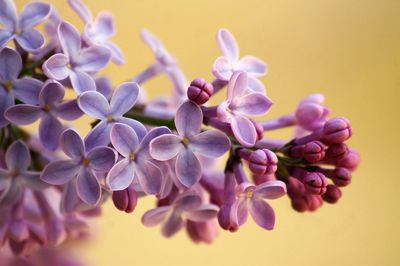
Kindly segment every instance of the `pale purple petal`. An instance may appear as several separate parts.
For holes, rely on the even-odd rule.
[[[79,205],[80,201],[76,191],[75,181],[70,181],[64,187],[62,196],[60,206],[61,211],[65,213],[71,213],[75,211],[77,206]]]
[[[236,226],[240,226],[244,224],[247,220],[248,216],[248,212],[247,201],[245,198],[238,198],[233,204],[230,211],[230,219],[235,225]]]
[[[275,215],[273,210],[271,206],[262,199],[254,197],[250,199],[249,210],[256,224],[267,230],[271,230],[274,228],[275,220]]]
[[[78,163],[70,160],[59,160],[61,161],[56,161],[52,162],[46,166],[42,172],[40,179],[48,183],[52,185],[62,185],[66,183],[76,176],[78,174],[79,170],[81,167]]]
[[[163,207],[158,207],[150,210],[144,213],[141,219],[142,224],[148,227],[156,226],[160,224],[160,223],[164,221],[168,213],[171,209],[171,206],[161,206]]]
[[[0,47],[4,47],[8,42],[14,38],[14,33],[8,30],[2,29],[0,29]]]
[[[181,183],[183,185],[188,188],[192,187],[192,186],[198,182],[201,177],[202,171],[200,162],[193,152],[189,149],[184,148],[180,151],[176,159],[175,168],[177,177]]]
[[[112,84],[109,78],[104,76],[100,77],[98,77],[95,79],[96,89],[98,92],[104,95],[106,99],[110,99],[113,93]]]
[[[80,95],[78,99],[78,104],[82,111],[94,118],[102,120],[107,119],[110,109],[109,104],[107,100],[103,95],[98,92],[94,91],[89,91],[91,92],[85,92]]]
[[[37,191],[41,191],[49,186],[48,185],[40,179],[40,172],[24,171],[26,172],[24,172],[17,177],[20,178],[21,178],[24,183],[30,188]]]
[[[96,90],[96,86],[94,81],[92,77],[88,74],[84,72],[77,70],[73,70],[75,71],[70,71],[69,75],[72,86],[78,94],[80,94],[87,91],[94,91]]]
[[[91,28],[96,35],[97,36],[103,39],[109,38],[114,36],[116,32],[116,28],[114,18],[112,14],[110,12],[106,11],[101,11],[97,16],[93,24],[93,28]]]
[[[85,5],[83,1],[79,0],[68,0],[68,2],[70,6],[78,15],[85,23],[90,23],[93,21],[92,14],[89,8]]]
[[[286,193],[286,184],[281,181],[268,181],[264,183],[257,186],[254,192],[254,196],[259,196],[263,198],[270,199],[276,199],[281,197],[285,195]]]
[[[180,215],[174,212],[172,212],[170,216],[169,216],[167,220],[162,226],[161,231],[163,236],[166,237],[170,237],[177,233],[184,225],[184,222]]]
[[[233,73],[232,65],[231,64],[226,57],[221,56],[216,59],[213,65],[212,74],[218,79],[226,81],[229,81]]]
[[[12,107],[8,108],[4,114],[7,120],[18,125],[28,125],[33,123],[41,117],[42,111],[40,107],[35,105],[21,104],[20,105],[10,106]]]
[[[41,90],[39,96],[39,103],[42,107],[43,106],[47,104],[51,104],[59,102],[61,102],[64,97],[65,93],[65,90],[63,86],[58,82],[53,80],[49,80],[47,81],[46,81]]]
[[[147,155],[149,152],[150,146],[150,142],[155,138],[159,136],[167,134],[171,134],[171,130],[168,128],[164,126],[160,127],[157,127],[150,130],[144,137],[141,141],[139,146],[137,152],[141,152],[141,153],[145,152]]]
[[[152,195],[156,195],[160,193],[163,179],[163,175],[161,171],[155,164],[150,161],[144,160],[139,160],[135,167],[137,167],[136,172],[140,184],[143,190],[146,194]]]
[[[153,139],[150,143],[150,153],[153,158],[160,161],[166,161],[171,159],[178,155],[179,151],[184,148],[183,143],[182,145],[182,140],[180,137],[173,134],[166,134],[161,136],[160,136]]]
[[[17,52],[7,47],[1,50],[0,55],[0,77],[3,81],[5,80],[9,80],[9,81],[13,80],[17,78],[22,68],[22,60],[20,56]]]
[[[112,59],[114,63],[119,65],[127,63],[126,62],[123,52],[119,46],[110,41],[107,41],[102,44],[102,45],[110,50]]]
[[[240,116],[232,116],[231,119],[231,127],[235,137],[239,142],[241,144],[246,147],[253,147],[257,139],[257,135],[256,130],[253,123],[248,119],[244,117]]]
[[[103,68],[107,65],[109,61],[111,56],[110,51],[106,48],[99,46],[91,46],[84,49],[80,52],[78,57],[74,60],[74,69],[84,72],[97,72]]]
[[[247,73],[243,72],[239,72],[233,86],[232,91],[232,102],[236,102],[235,103],[244,95],[248,88],[248,77]],[[229,88],[231,86],[228,86],[228,90]]]
[[[32,104],[38,104],[40,91],[43,85],[43,82],[39,80],[29,77],[25,77],[23,78],[15,81],[14,84],[13,92],[15,97],[25,103]]]
[[[61,133],[62,133],[63,127],[61,123],[58,119],[51,115],[45,115],[42,119],[39,125],[39,137],[43,146],[49,150],[53,151],[57,149],[59,145],[59,141]]]
[[[272,101],[266,96],[258,92],[253,92],[241,97],[240,102],[235,108],[234,111],[244,115],[251,116],[256,116],[265,114],[271,107],[272,105]]]
[[[61,136],[60,141],[61,148],[65,154],[71,158],[82,158],[85,154],[85,146],[80,135],[74,130],[72,129],[68,129],[63,132]]]
[[[190,211],[187,216],[187,219],[197,222],[204,222],[217,217],[217,216],[219,209],[216,205],[210,204],[207,204],[203,205],[199,208],[193,211]]]
[[[253,56],[246,56],[242,58],[241,58],[237,64],[236,67],[248,73],[253,76],[257,77],[265,75],[267,72],[267,67],[266,63],[259,59]]]
[[[11,180],[9,176],[9,171],[8,171],[4,169],[0,168],[0,191],[2,191],[9,186],[9,184]]]
[[[98,146],[106,146],[109,144],[110,140],[110,133],[112,124],[108,123],[106,122],[108,121],[102,121],[94,127],[85,138],[85,144],[87,151],[89,151],[95,147]]]
[[[20,14],[19,19],[19,25],[22,30],[32,28],[40,23],[46,19],[46,18],[50,13],[51,7],[49,4],[41,2],[31,2],[33,3],[28,3],[24,8]]]
[[[200,133],[192,138],[191,137],[189,146],[193,151],[205,156],[213,158],[220,157],[230,149],[230,141],[228,137],[223,133],[219,131],[215,130],[209,130]]]
[[[143,124],[136,120],[130,118],[124,117],[119,117],[115,119],[115,122],[117,122],[128,125],[132,128],[133,128],[138,137],[139,141],[141,141],[147,133],[147,129],[146,128]]]
[[[142,39],[150,48],[153,52],[155,54],[157,54],[160,50],[164,50],[163,44],[160,41],[156,36],[146,29],[143,29],[140,33],[140,35]]]
[[[110,106],[111,110],[111,114],[115,115],[116,116],[121,116],[130,110],[135,104],[137,100],[139,93],[139,87],[137,83],[131,82],[126,82],[117,87],[111,99]]]
[[[79,31],[71,24],[67,22],[64,21],[60,23],[58,30],[58,34],[60,43],[63,51],[66,56],[70,58],[75,58],[78,54],[81,48],[81,37]]]
[[[8,109],[7,108],[14,105],[14,99],[13,94],[8,92],[5,90],[0,86],[0,129],[10,123],[9,122],[4,116],[4,112]]]
[[[100,201],[101,195],[101,187],[99,182],[96,177],[90,169],[86,168],[82,168],[77,176],[76,185],[78,196],[86,203],[90,205],[95,205]]]
[[[62,80],[68,77],[70,73],[70,69],[68,68],[69,60],[67,56],[63,54],[53,54],[48,60],[44,62],[42,67],[44,74],[50,78],[52,78],[58,80]]]
[[[137,135],[133,129],[129,126],[124,124],[118,123],[117,123],[112,126],[110,136],[111,143],[118,152],[125,157],[128,157],[137,150],[139,143],[139,141]]]
[[[264,85],[260,80],[255,77],[251,76],[248,76],[248,89],[249,89],[255,92],[259,92],[263,94],[267,93]]]
[[[220,29],[217,34],[217,41],[220,48],[225,57],[232,62],[236,62],[239,58],[239,48],[235,39],[233,35],[226,29]]]
[[[5,156],[5,161],[6,165],[9,170],[16,170],[21,171],[26,170],[29,166],[31,161],[31,157],[29,151],[29,150],[25,143],[19,140],[14,142],[13,142],[9,148],[7,150]]]
[[[12,30],[14,30],[18,21],[17,18],[16,7],[13,0],[3,0],[1,1],[0,2],[0,23],[5,25],[7,29]]]
[[[16,40],[18,43],[24,50],[29,51],[35,51],[43,47],[45,40],[43,36],[38,30],[34,29],[25,29],[20,35],[16,35]]]
[[[22,194],[22,187],[17,183],[19,182],[9,182],[9,185],[3,192],[0,196],[0,210],[1,210],[3,206],[13,206],[20,198]]]
[[[132,182],[134,178],[135,168],[134,163],[132,162],[128,159],[123,159],[113,166],[109,172],[106,179],[107,184],[109,188],[113,191],[118,191],[126,189]]]
[[[200,131],[203,120],[203,115],[201,109],[198,105],[191,101],[187,101],[181,105],[177,111],[175,118],[175,124],[178,132],[180,136],[185,136],[189,137],[198,134]]]
[[[67,121],[75,120],[79,118],[83,115],[83,113],[79,107],[76,98],[72,100],[66,101],[53,107],[52,112],[55,116],[62,118],[60,119],[69,120]]]
[[[183,193],[176,197],[174,201],[175,211],[180,212],[187,211],[185,212],[192,211],[196,209],[197,209],[201,206],[202,202],[200,195],[193,191],[189,190],[184,193]]]
[[[91,161],[90,162],[89,166],[96,171],[102,172],[106,172],[108,171],[112,168],[115,163],[117,159],[117,155],[115,151],[111,148],[107,147],[95,147],[87,154],[87,158]]]

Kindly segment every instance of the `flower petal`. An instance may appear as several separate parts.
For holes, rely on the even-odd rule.
[[[213,158],[219,157],[226,153],[230,148],[230,141],[228,137],[223,133],[219,131],[215,130],[209,130],[202,132],[190,139],[190,143],[189,146],[193,151],[205,156]]]
[[[16,105],[9,108],[8,108],[4,114],[7,120],[18,125],[28,125],[33,123],[40,118],[42,111],[40,107],[35,105],[21,104],[20,105]]]
[[[107,48],[99,46],[91,46],[89,47],[84,49],[80,52],[78,57],[74,60],[75,66],[74,64],[75,69],[84,72],[96,72],[100,70],[105,67],[108,63],[111,57],[111,53],[110,52]]]
[[[45,182],[52,185],[62,185],[66,183],[76,176],[78,173],[81,166],[77,164],[77,163],[70,160],[61,160],[59,161],[55,161],[48,164],[43,170],[40,178]]]
[[[59,120],[53,116],[51,115],[45,115],[42,119],[39,126],[39,137],[44,147],[49,150],[54,151],[58,148],[60,139],[60,136],[63,130],[63,126]]]
[[[162,226],[161,231],[163,236],[166,237],[170,237],[177,233],[184,225],[184,222],[180,215],[174,212],[172,212],[170,216],[169,216],[167,220]]]
[[[240,98],[240,104],[237,105],[233,111],[238,112],[244,115],[253,116],[262,115],[266,113],[271,107],[272,105],[272,101],[266,96],[258,92],[252,92]]]
[[[22,11],[19,16],[19,25],[22,30],[28,29],[32,28],[40,23],[46,19],[46,18],[50,13],[51,7],[49,4],[41,2],[33,2],[27,4]]]
[[[87,157],[90,161],[90,167],[96,171],[102,172],[106,172],[110,170],[113,166],[115,163],[117,159],[117,155],[115,151],[111,148],[107,147],[94,147],[87,155]]]
[[[74,71],[70,71],[69,75],[72,86],[78,94],[80,94],[87,91],[95,91],[96,89],[95,83],[92,77],[88,74],[79,70],[75,69]]]
[[[248,76],[246,72],[235,72],[235,74],[236,80],[234,77],[229,83],[231,83],[232,80],[234,82],[232,87],[228,83],[228,91],[231,87],[231,96],[232,102],[236,102],[247,92],[248,86]],[[229,90],[228,93],[229,95]]]
[[[187,101],[182,104],[177,111],[175,118],[175,124],[178,132],[180,136],[185,136],[189,137],[198,134],[200,131],[203,120],[203,114],[199,106],[193,102]]]
[[[127,63],[126,62],[125,57],[123,52],[119,46],[118,46],[114,43],[110,41],[106,41],[103,45],[104,47],[108,48],[111,53],[111,56],[114,63],[119,65]]]
[[[180,151],[176,159],[175,168],[177,177],[181,184],[188,188],[192,187],[192,186],[198,182],[201,177],[202,171],[200,162],[193,152],[189,149],[184,148]]]
[[[64,22],[61,22],[58,28],[58,35],[60,43],[62,50],[67,57],[71,58],[75,58],[78,54],[81,49],[81,37],[79,31],[71,24],[67,22],[63,21]]]
[[[153,139],[150,143],[150,153],[153,158],[160,161],[166,161],[171,159],[178,155],[179,151],[184,147],[182,143],[182,139],[180,137],[173,134],[165,134],[160,136]]]
[[[94,118],[102,120],[107,119],[109,112],[110,109],[109,104],[107,100],[103,95],[98,92],[94,91],[88,91],[90,92],[85,92],[80,95],[78,99],[78,104],[82,111]]]
[[[68,121],[75,120],[79,118],[83,115],[83,113],[79,107],[76,98],[72,100],[66,101],[60,104],[53,106],[52,113],[56,116]]]
[[[92,23],[93,19],[92,14],[90,10],[84,3],[82,0],[68,0],[68,3],[70,6],[78,15],[86,24],[91,23]]]
[[[44,74],[50,78],[52,78],[58,80],[62,80],[68,77],[70,73],[70,71],[68,67],[69,61],[68,57],[66,55],[62,54],[54,54],[47,60],[43,63],[42,67]]]
[[[185,192],[176,197],[174,201],[175,211],[180,212],[187,212],[192,211],[199,208],[201,206],[202,202],[200,195],[195,192],[191,190],[189,190]]]
[[[109,144],[110,140],[110,136],[111,126],[112,124],[106,122],[106,121],[102,121],[94,127],[85,138],[85,142],[86,150],[89,151],[95,147],[98,146],[106,146]]]
[[[18,202],[21,197],[22,193],[22,186],[16,182],[9,182],[9,185],[3,192],[0,196],[0,210],[2,210],[2,208],[12,206],[17,202]]]
[[[261,184],[257,186],[254,192],[254,196],[259,196],[263,198],[270,199],[276,199],[281,197],[285,195],[286,193],[286,184],[281,181],[268,181],[266,182]]]
[[[14,105],[14,99],[13,94],[8,92],[5,90],[0,86],[0,128],[2,128],[8,124],[9,124],[9,121],[4,117],[4,113],[9,107]]]
[[[231,127],[235,137],[239,142],[241,144],[246,147],[250,147],[254,146],[257,139],[257,135],[256,130],[253,123],[248,119],[244,117],[237,115],[231,117]]]
[[[210,204],[204,204],[199,208],[193,211],[190,211],[187,216],[188,219],[192,221],[199,222],[204,222],[212,219],[216,217],[218,217],[217,216],[219,209],[216,205]]]
[[[48,187],[48,185],[40,179],[40,172],[24,171],[26,172],[24,172],[17,177],[20,178],[21,178],[25,184],[27,186],[32,189],[37,191],[41,191],[46,188]]]
[[[233,74],[233,68],[231,64],[227,58],[223,56],[221,56],[216,59],[213,65],[212,72],[214,76],[218,79],[226,81],[229,81]]]
[[[237,64],[236,66],[241,70],[246,72],[253,76],[257,77],[265,75],[267,72],[267,67],[266,63],[259,59],[253,56],[246,56],[242,58],[241,58]]]
[[[10,173],[7,170],[0,168],[0,191],[2,191],[9,186],[9,184],[11,180],[9,177]]]
[[[116,32],[116,30],[115,21],[113,16],[110,12],[106,11],[101,11],[97,16],[93,24],[93,28],[92,29],[95,34],[100,38],[106,39],[114,36]]]
[[[275,215],[273,210],[271,206],[262,199],[256,197],[252,197],[250,201],[249,212],[250,210],[251,215],[256,223],[257,224],[261,227],[268,230],[272,230],[274,228],[275,220]]]
[[[0,1],[0,23],[5,25],[7,29],[14,30],[18,21],[17,16],[16,8],[15,4],[13,0],[2,0],[4,1]]]
[[[105,96],[106,99],[110,99],[112,95],[113,91],[111,82],[109,78],[105,76],[100,76],[102,77],[98,77],[95,79],[96,89],[97,91]]]
[[[109,188],[113,191],[118,191],[126,189],[132,182],[134,178],[135,168],[134,163],[127,159],[123,159],[113,166],[109,172],[106,179],[107,184]]]
[[[67,129],[62,133],[60,141],[61,147],[61,148],[65,154],[71,158],[82,158],[85,154],[85,146],[79,134],[73,129]]]
[[[39,97],[39,104],[43,106],[47,104],[51,104],[59,102],[61,102],[64,97],[65,93],[65,90],[63,86],[59,82],[52,80],[48,80],[43,86],[43,87],[40,92]]]
[[[112,126],[110,136],[111,143],[118,152],[125,157],[129,157],[130,155],[136,151],[139,144],[139,141],[137,135],[133,129],[127,125],[119,123],[117,123]]]
[[[96,177],[93,173],[89,168],[82,168],[77,177],[76,183],[77,193],[80,198],[81,199],[86,203],[90,205],[95,205],[100,201],[101,195],[101,187],[99,182]]]
[[[14,33],[8,30],[2,29],[0,29],[0,47],[4,47],[8,42],[14,38]]]
[[[156,226],[162,222],[163,221],[164,221],[168,212],[171,208],[171,206],[161,206],[163,207],[158,207],[145,212],[142,217],[141,220],[142,224],[148,227]]]
[[[135,104],[137,100],[139,93],[139,87],[137,83],[131,82],[126,82],[117,87],[111,99],[110,105],[111,111],[111,113],[116,116],[121,116],[130,110]]]
[[[248,76],[248,89],[253,91],[255,92],[259,92],[265,95],[266,91],[264,84],[258,79],[257,78],[252,76]]]
[[[171,134],[171,132],[168,127],[163,126],[161,127],[157,127],[152,129],[145,135],[141,141],[139,146],[137,150],[137,152],[141,152],[142,153],[144,152],[148,154],[149,152],[150,146],[150,142],[155,138],[159,136],[167,134]]]
[[[232,62],[236,62],[239,58],[239,48],[237,43],[233,35],[226,29],[220,29],[217,34],[217,41],[220,48],[223,54],[228,60]]]
[[[233,204],[230,211],[230,219],[233,224],[234,227],[238,227],[242,225],[246,222],[248,217],[248,213],[247,200],[244,198],[238,198]]]
[[[7,150],[5,156],[5,162],[9,170],[16,170],[21,171],[26,170],[29,166],[31,161],[31,157],[29,151],[29,150],[25,143],[20,140],[13,142],[9,148]]]
[[[30,52],[35,51],[43,47],[44,45],[45,40],[42,34],[38,30],[34,29],[25,29],[20,35],[16,35],[16,40],[21,47],[25,50]]]
[[[25,103],[32,104],[38,104],[40,91],[43,85],[43,82],[39,80],[29,77],[25,77],[23,78],[15,81],[14,84],[13,92],[16,98],[20,100]]]
[[[160,193],[162,185],[163,178],[163,174],[159,168],[153,163],[151,161],[145,160],[139,160],[135,167],[137,167],[136,172],[140,184],[143,190],[146,194],[152,195],[156,195]]]
[[[116,118],[115,121],[116,122],[128,125],[129,126],[134,130],[138,137],[140,143],[144,137],[147,133],[147,130],[145,126],[137,120],[125,117],[118,117],[120,118]]]
[[[19,54],[14,50],[10,48],[6,47],[1,50],[0,55],[0,62],[2,62],[0,65],[0,77],[4,80],[13,80],[17,78],[22,68],[22,60]]]
[[[63,191],[60,206],[61,211],[64,213],[71,213],[75,211],[76,211],[77,207],[80,203],[81,202],[77,194],[75,183],[74,181],[69,181],[71,182],[66,183],[64,188]]]

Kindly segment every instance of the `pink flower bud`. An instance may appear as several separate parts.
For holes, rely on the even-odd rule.
[[[347,169],[342,167],[338,167],[334,170],[333,170],[331,178],[335,185],[339,187],[343,187],[349,185],[351,182],[352,175],[350,171]]]
[[[304,174],[302,181],[305,187],[306,191],[312,194],[319,195],[321,195],[325,193],[327,185],[327,181],[325,177],[322,173],[318,172],[308,172]]]
[[[308,204],[305,197],[293,197],[295,198],[291,198],[291,204],[293,209],[299,212],[304,212],[308,210]]]
[[[330,120],[326,122],[322,130],[322,141],[327,144],[334,144],[341,143],[345,141],[351,137],[352,133],[352,129],[350,123],[346,118],[338,117]]]
[[[294,157],[295,158],[303,158],[309,162],[314,163],[321,161],[325,157],[325,153],[326,147],[322,142],[318,141],[312,141],[305,144],[292,147],[289,152],[290,156]]]
[[[306,199],[308,204],[308,211],[315,211],[322,206],[323,202],[323,200],[321,196],[319,195],[306,195]]]
[[[255,174],[260,175],[274,174],[277,169],[277,165],[278,161],[276,154],[271,151],[267,149],[260,149],[251,153],[248,160],[250,170]]]
[[[360,156],[358,152],[354,150],[350,149],[349,152],[345,158],[337,162],[336,166],[343,167],[349,169],[350,171],[354,171],[358,166],[360,161]]]
[[[349,152],[349,150],[348,146],[344,143],[340,143],[338,144],[334,144],[328,147],[328,148],[326,152],[326,160],[331,160],[336,161],[341,160],[345,158]]]
[[[250,121],[253,123],[253,124],[256,130],[257,136],[257,141],[260,140],[262,140],[264,137],[264,131],[263,126],[259,123],[253,120]]]
[[[127,213],[129,213],[133,212],[137,204],[137,193],[131,186],[121,191],[114,191],[112,195],[112,199],[114,204],[116,208]]]
[[[190,85],[187,92],[188,98],[192,101],[200,105],[206,103],[212,95],[214,91],[212,84],[207,82],[202,78],[198,78],[198,79],[193,80]]]
[[[340,189],[337,186],[333,185],[328,185],[327,188],[326,192],[322,195],[323,200],[327,202],[328,203],[334,204],[335,203],[339,200],[342,194]]]

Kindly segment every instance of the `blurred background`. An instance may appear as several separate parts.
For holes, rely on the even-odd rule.
[[[277,216],[275,231],[268,232],[259,228],[251,221],[234,234],[222,230],[214,245],[192,244],[183,231],[171,239],[162,238],[158,228],[146,228],[140,224],[140,216],[155,203],[153,199],[141,200],[135,212],[129,215],[117,211],[110,202],[105,205],[103,216],[92,224],[94,236],[87,244],[75,247],[76,251],[89,265],[98,266],[121,265],[254,265],[400,265],[399,189],[398,160],[400,67],[400,0],[321,0],[285,1],[249,0],[245,1],[217,0],[190,1],[184,0],[112,0],[85,0],[94,14],[104,9],[114,13],[118,27],[118,33],[114,40],[126,54],[127,64],[121,67],[111,65],[104,73],[112,78],[115,85],[133,77],[153,62],[152,53],[139,39],[139,30],[146,27],[160,37],[169,51],[176,55],[189,80],[200,77],[212,80],[211,66],[220,53],[214,35],[220,27],[226,27],[234,34],[240,45],[242,55],[253,54],[269,64],[269,74],[261,80],[267,85],[267,94],[275,103],[266,117],[273,118],[293,111],[299,101],[309,93],[323,92],[334,116],[345,116],[351,120],[355,132],[350,144],[361,152],[362,158],[361,165],[354,175],[352,184],[343,190],[343,196],[337,205],[326,205],[314,213],[301,214],[292,210],[288,198],[271,201]],[[171,86],[164,76],[144,85],[150,97],[160,94],[168,94]],[[69,7],[66,0],[52,0],[64,18],[82,28],[82,23]],[[290,130],[268,134],[272,137],[290,138]],[[77,126],[83,133],[89,130],[87,118]],[[29,1],[15,0],[19,8]],[[216,102],[226,96],[220,94]]]

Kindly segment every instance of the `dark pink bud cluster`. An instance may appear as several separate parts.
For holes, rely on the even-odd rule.
[[[322,130],[322,141],[327,144],[335,144],[342,143],[347,140],[352,136],[352,128],[349,121],[345,118],[341,117],[337,117],[327,121],[324,126]]]
[[[117,209],[123,211],[127,213],[129,213],[133,212],[137,204],[137,195],[136,191],[131,187],[133,186],[129,186],[129,187],[123,190],[118,191],[114,191],[112,195],[112,199],[114,204]]]
[[[194,80],[193,80],[190,85],[187,91],[187,95],[190,100],[200,105],[201,105],[207,102],[212,95],[214,91],[212,84],[205,81],[206,80],[202,78],[198,78]]]
[[[303,158],[307,161],[311,163],[316,163],[323,160],[325,156],[325,152],[327,148],[322,142],[315,140],[317,141],[312,141],[305,144],[300,145],[296,145],[290,148],[289,153],[288,151],[289,156],[293,157],[294,158]]]

